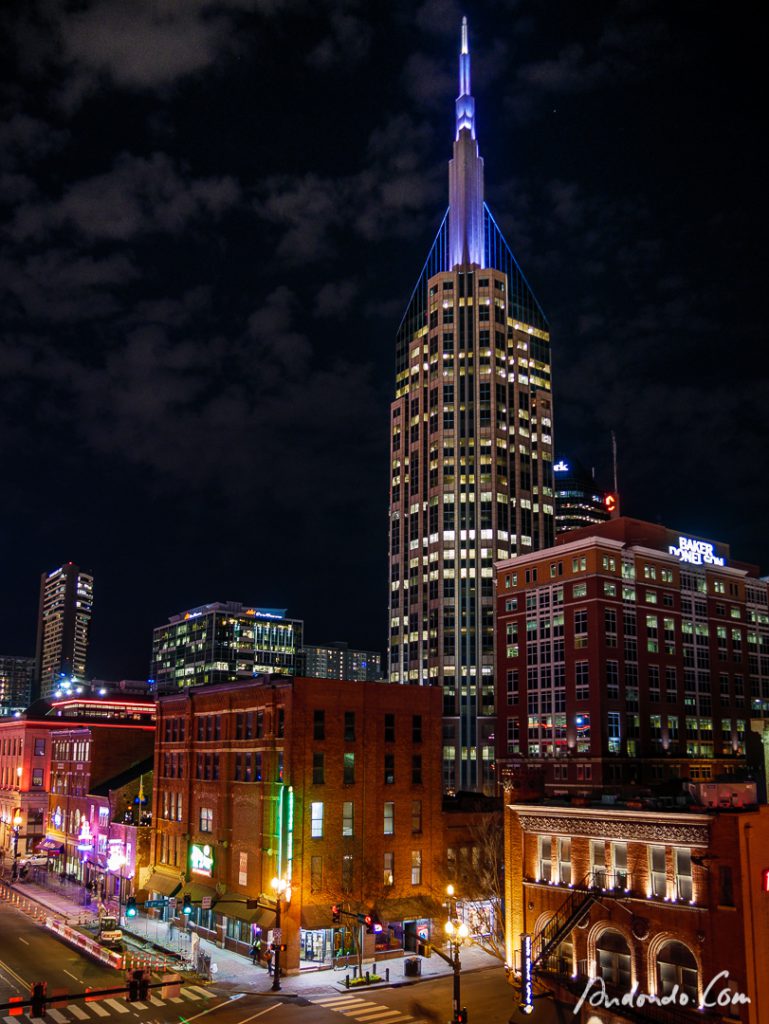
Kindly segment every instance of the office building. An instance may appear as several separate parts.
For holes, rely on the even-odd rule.
[[[41,696],[46,697],[55,691],[62,680],[81,679],[85,676],[90,627],[93,607],[93,576],[70,562],[41,576],[36,655],[36,675],[34,697]]]
[[[151,670],[150,674],[158,693],[167,693],[193,686],[211,685],[263,674],[293,675],[297,667],[297,656],[302,647],[303,625],[302,621],[286,618],[286,609],[259,608],[234,602],[218,602],[197,607],[170,617],[168,624],[154,629]]]
[[[555,547],[498,564],[497,646],[499,690],[498,762],[502,779],[511,773],[521,792],[580,793],[632,784],[653,784],[676,778],[702,782],[744,766],[750,716],[764,716],[769,698],[769,620],[766,581],[759,578],[757,568],[734,561],[727,545],[694,537],[654,524],[620,517],[594,527],[561,535]]]
[[[31,702],[35,676],[35,661],[34,657],[4,656],[0,655],[0,717],[14,714],[25,710]]]
[[[558,458],[553,467],[554,475],[556,522],[556,534],[593,525],[608,520],[616,503],[616,496],[599,488],[596,483],[594,473],[589,472],[575,459]]]
[[[367,681],[378,681],[382,679],[381,653],[377,652],[356,650],[349,648],[348,644],[343,642],[335,642],[325,645],[305,644],[303,651],[304,662],[303,673],[314,678],[326,678]]]
[[[494,661],[494,562],[551,545],[554,535],[553,438],[549,325],[484,199],[484,170],[478,147],[466,24],[463,20],[453,157],[449,164],[449,205],[397,331],[394,399],[391,408],[389,669],[390,683],[440,687],[444,710],[442,763],[444,791],[493,790],[495,707]]]

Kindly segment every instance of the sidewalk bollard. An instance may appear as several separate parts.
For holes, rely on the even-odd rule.
[[[350,977],[348,973],[345,978],[345,985],[348,990],[350,987]]]
[[[388,966],[385,970],[385,978],[386,982],[389,982],[390,978],[390,970]]]
[[[366,984],[370,984],[370,974],[369,970],[366,970],[365,974],[365,978]]]

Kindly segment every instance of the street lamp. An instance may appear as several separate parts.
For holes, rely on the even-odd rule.
[[[285,895],[287,903],[290,899],[290,890],[289,885],[285,879],[276,877],[272,879],[271,885],[275,893],[275,923],[273,944],[274,948],[273,981],[271,990],[276,992],[281,990],[280,979],[280,950],[282,939],[281,919],[282,901]]]
[[[15,865],[18,855],[18,845],[20,830],[22,822],[21,808],[16,808],[14,811],[14,815],[12,820],[13,832],[12,838],[13,848],[13,860]]]
[[[452,955],[450,961],[453,971],[453,1024],[459,1024],[466,1019],[466,1013],[461,1006],[460,977],[461,966],[460,957],[460,948],[467,940],[469,936],[469,928],[465,922],[451,919],[451,906],[454,894],[453,886],[449,886],[447,890],[449,897],[449,918],[444,926],[451,948]]]

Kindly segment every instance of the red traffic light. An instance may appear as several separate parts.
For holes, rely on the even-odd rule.
[[[341,919],[341,911],[339,905],[335,904],[331,907],[332,915],[332,923],[336,924],[340,923]]]

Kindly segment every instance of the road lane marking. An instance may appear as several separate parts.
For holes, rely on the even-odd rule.
[[[67,970],[63,968],[63,973],[67,974],[67,975],[79,984],[83,984],[82,980],[78,978],[73,974]]]
[[[216,1005],[211,1006],[207,1009],[200,1012],[188,1018],[180,1018],[185,1024],[191,1024],[191,1022],[220,1008],[227,1005],[227,1003],[231,1000],[227,999]],[[169,1001],[176,1002],[184,1002],[180,997],[174,997]],[[245,1024],[245,1022],[239,1022],[239,1024]],[[282,1005],[278,1003],[274,1006]]]
[[[77,1018],[81,1020],[89,1020],[90,1018],[89,1014],[82,1008],[75,1003],[66,1005],[67,1010]]]
[[[29,946],[30,943],[27,940],[20,936],[18,936],[19,940],[19,941],[28,946]]]
[[[249,1022],[268,1013],[282,1005],[282,1003],[276,1003],[263,1010],[237,1023],[238,1024],[249,1024]]]
[[[0,968],[16,981],[29,990],[31,987],[31,983],[27,981],[8,965],[4,961],[0,960]]]

